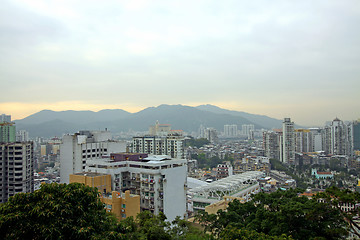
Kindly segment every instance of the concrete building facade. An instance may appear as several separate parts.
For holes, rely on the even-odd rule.
[[[0,123],[9,122],[11,122],[11,115],[1,114],[0,117]]]
[[[34,192],[34,163],[33,142],[14,142],[12,143],[0,143],[0,204],[8,201],[9,197],[13,196],[17,193],[24,192]]]
[[[249,139],[254,139],[254,134],[255,126],[252,124],[243,124],[242,127],[242,135],[247,137]]]
[[[313,139],[312,132],[308,129],[294,129],[294,136],[295,152],[301,153],[306,152],[313,152],[314,147],[313,146]]]
[[[354,147],[353,125],[352,123],[345,123],[336,117],[329,125],[325,126],[323,133],[323,144],[324,142],[323,148],[325,153],[333,155],[342,155],[353,156]]]
[[[69,175],[71,174],[84,172],[86,164],[86,160],[91,159],[100,158],[114,152],[126,152],[126,142],[122,141],[115,141],[111,140],[111,136],[110,132],[106,131],[79,131],[81,132],[70,135],[64,135],[60,147],[60,183],[69,183]]]
[[[237,137],[238,135],[238,126],[236,124],[233,124],[229,125],[224,125],[224,137],[228,137],[232,138],[233,137]]]
[[[15,142],[16,140],[16,128],[14,123],[12,122],[2,122],[4,123],[0,123],[0,142],[10,143],[11,142]]]
[[[312,139],[312,149],[308,152],[312,152],[321,151],[323,150],[322,131],[322,128],[310,128]]]
[[[230,163],[225,163],[227,164],[218,164],[217,167],[216,179],[218,180],[224,178],[228,177],[232,175],[233,175],[233,168]]]
[[[173,134],[168,134],[165,136],[151,136],[133,137],[133,142],[132,140],[133,145],[132,150],[133,153],[143,153],[155,155],[168,155],[172,158],[176,158],[183,159],[185,152],[184,148],[185,142],[185,138],[180,134],[175,133]]]
[[[283,122],[282,137],[282,143],[280,146],[280,161],[284,163],[290,164],[294,162],[295,160],[295,140],[294,127],[294,123],[293,121],[292,123],[290,118],[285,118]]]
[[[171,222],[176,216],[185,217],[186,213],[186,183],[187,167],[185,159],[173,159],[165,155],[154,155],[130,153],[112,153],[108,159],[95,159],[87,161],[86,171],[99,173],[110,174],[112,179],[112,188],[122,192],[128,190],[133,194],[140,196],[141,200],[140,205],[142,210],[148,210],[156,214],[163,212]]]
[[[24,142],[29,141],[29,132],[28,132],[25,130],[20,130],[16,132],[16,141],[19,142]]]
[[[354,137],[353,136],[354,142],[354,150],[358,150],[359,152],[360,148],[360,119],[356,120],[358,121],[354,121],[353,126],[353,135]]]
[[[214,128],[206,128],[205,130],[204,128],[203,135],[204,133],[203,138],[205,138],[212,143],[216,143],[218,140],[218,134],[216,129]]]
[[[266,131],[264,132],[263,133],[263,143],[264,155],[269,158],[274,159],[280,159],[280,135],[283,133],[279,131]]]
[[[171,125],[169,124],[160,124],[159,121],[156,121],[155,125],[149,127],[149,135],[158,136],[165,136],[169,134],[171,130]]]

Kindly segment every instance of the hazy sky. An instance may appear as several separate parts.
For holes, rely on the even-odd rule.
[[[320,125],[336,117],[345,120],[354,120],[360,117],[360,0],[301,0],[295,1],[281,0],[264,1],[174,0],[153,1],[139,0],[113,1],[69,0],[56,1],[46,0],[4,0],[0,6],[0,113],[11,114],[15,120],[44,109],[59,110],[98,110],[106,108],[119,108],[132,112],[148,107],[163,104],[181,104],[194,106],[207,103],[230,109],[265,115],[276,118],[291,117],[297,124]]]

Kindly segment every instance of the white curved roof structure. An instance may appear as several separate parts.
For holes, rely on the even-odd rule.
[[[221,199],[224,195],[231,196],[236,196],[237,193],[255,184],[259,178],[264,177],[264,173],[259,171],[250,171],[244,173],[230,176],[211,183],[207,185],[201,186],[195,188],[190,190],[189,193],[194,195],[195,197],[213,199]]]

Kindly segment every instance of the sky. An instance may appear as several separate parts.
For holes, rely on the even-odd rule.
[[[231,0],[195,0],[158,0],[108,0],[104,1],[92,0],[3,0],[0,6],[0,113],[11,114],[13,119],[20,119],[44,109],[59,111],[64,110],[81,110],[122,109],[132,112],[163,104],[181,104],[191,106],[211,104],[227,109],[265,115],[279,119],[290,117],[295,123],[309,126],[320,125],[337,117],[343,120],[354,120],[360,118],[360,0],[300,0],[296,1],[280,0],[259,0],[255,1]]]

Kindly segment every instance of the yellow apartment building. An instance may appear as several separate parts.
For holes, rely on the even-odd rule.
[[[140,213],[140,195],[131,195],[129,190],[125,191],[125,193],[121,193],[116,191],[111,191],[111,175],[107,174],[96,173],[90,172],[86,172],[82,173],[71,174],[69,177],[69,183],[82,183],[87,186],[94,187],[98,188],[100,201],[104,203],[106,211],[114,213],[118,220],[121,220],[131,216],[135,218],[138,213]]]
[[[216,214],[218,210],[222,209],[220,210],[226,211],[227,208],[229,203],[234,200],[236,199],[242,203],[244,203],[245,202],[243,198],[239,197],[225,196],[224,195],[223,200],[220,201],[207,206],[205,206],[205,212],[207,212],[209,214]]]
[[[112,191],[111,184],[111,175],[98,173],[84,172],[82,173],[70,174],[69,179],[69,183],[73,183],[77,182],[78,183],[82,183],[87,186],[94,187],[96,187],[101,194],[103,193],[107,193]]]
[[[105,208],[107,212],[111,212],[114,213],[118,220],[121,220],[131,216],[135,218],[138,213],[140,213],[140,196],[138,195],[132,195],[128,189],[125,193],[120,193],[116,191],[112,191],[112,193],[110,194],[104,194],[100,197],[102,202],[105,204]]]

